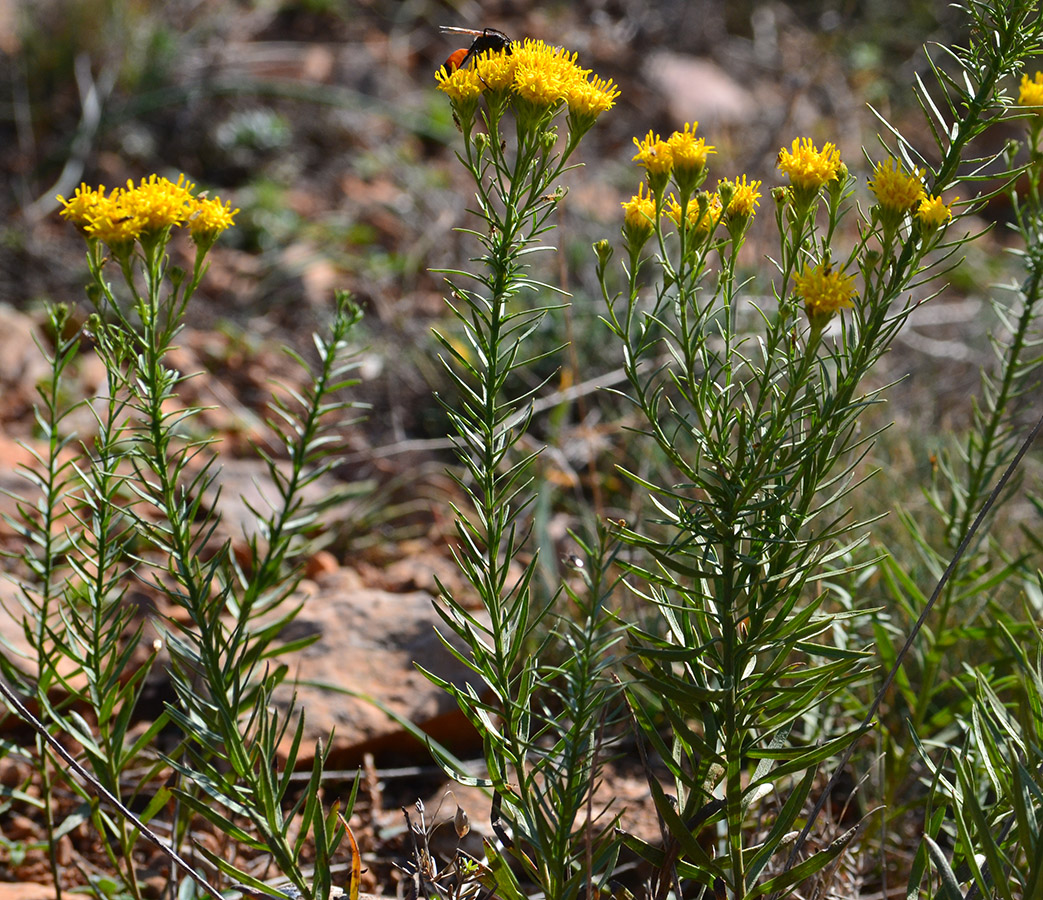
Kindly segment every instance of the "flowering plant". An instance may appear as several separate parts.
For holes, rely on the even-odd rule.
[[[1016,552],[1004,534],[983,542],[974,532],[981,521],[991,521],[1000,505],[1022,495],[1018,467],[1043,428],[1043,417],[1029,430],[1020,422],[1022,411],[1038,399],[1043,311],[1043,260],[1040,237],[1043,226],[1040,107],[1043,96],[1043,72],[1022,75],[1017,105],[1010,112],[1026,126],[1027,141],[1010,141],[1003,155],[1007,170],[1024,176],[1003,192],[1010,202],[1014,250],[1021,276],[992,302],[999,325],[991,340],[996,362],[982,374],[982,391],[966,438],[938,454],[927,495],[943,536],[933,547],[918,523],[907,523],[918,550],[934,565],[947,564],[948,577],[925,599],[906,581],[894,579],[895,566],[887,567],[889,595],[902,613],[925,622],[923,642],[910,652],[911,662],[897,683],[896,707],[904,714],[900,734],[917,736],[915,749],[895,740],[883,774],[884,795],[898,810],[907,804],[914,760],[924,762],[931,788],[924,814],[924,836],[910,872],[908,894],[933,881],[946,890],[1008,898],[1023,897],[1043,884],[1043,845],[1038,828],[1043,790],[1039,763],[1043,756],[1043,731],[1037,711],[1043,703],[1043,643],[1034,606],[1039,584],[1038,554],[1043,544],[1031,533],[1026,551]],[[1039,50],[1042,36],[1037,12],[1004,38]],[[1017,591],[1015,607],[1002,601],[1010,585]],[[930,739],[939,729],[958,738],[942,742]],[[1039,499],[1028,494],[1038,511]]]
[[[645,435],[671,465],[659,480],[629,474],[651,497],[656,512],[647,522],[618,528],[619,539],[635,552],[626,565],[630,589],[660,612],[657,627],[631,628],[629,703],[646,739],[673,776],[672,795],[649,779],[665,828],[664,847],[627,837],[626,841],[659,868],[658,896],[688,880],[734,897],[776,896],[831,866],[856,833],[854,828],[807,854],[807,839],[835,779],[812,801],[818,767],[832,759],[838,773],[872,723],[883,694],[878,694],[861,721],[842,727],[838,700],[870,679],[870,655],[853,639],[860,617],[838,586],[854,576],[869,522],[852,520],[846,505],[871,438],[859,432],[859,419],[883,394],[863,383],[918,304],[914,289],[943,272],[971,234],[953,234],[953,225],[984,201],[943,200],[959,185],[969,142],[1001,117],[1011,104],[996,85],[1032,48],[1040,27],[1027,33],[1020,11],[990,12],[974,4],[976,33],[1003,37],[975,42],[955,55],[965,73],[962,84],[938,73],[939,88],[950,93],[945,116],[924,90],[920,97],[937,139],[932,162],[896,132],[896,150],[876,164],[865,186],[874,201],[857,223],[857,239],[847,242],[843,225],[859,186],[835,145],[801,137],[779,151],[777,165],[789,183],[771,190],[779,241],[769,302],[748,303],[734,273],[749,219],[733,220],[738,181],[719,182],[718,200],[697,191],[705,172],[692,176],[689,152],[677,172],[672,147],[693,142],[694,124],[664,140],[649,133],[635,155],[648,180],[624,206],[624,287],[618,295],[608,287],[609,245],[596,246],[609,327],[623,346],[630,397],[642,415]],[[903,663],[886,640],[879,652],[891,668],[883,692]],[[762,800],[784,785],[781,798],[766,817]],[[1009,185],[1019,168],[1007,163],[999,178]],[[749,840],[756,809],[759,826],[753,846]],[[695,201],[697,215],[679,216]],[[653,240],[654,260],[644,249]]]
[[[438,76],[439,88],[448,95],[463,138],[462,162],[474,182],[482,230],[469,232],[482,244],[481,272],[449,271],[450,305],[462,328],[467,348],[440,336],[460,403],[445,403],[464,473],[458,481],[474,508],[457,511],[458,564],[483,604],[487,619],[475,615],[464,600],[442,584],[439,610],[447,626],[464,640],[467,651],[452,651],[485,682],[483,694],[441,682],[483,736],[488,776],[480,781],[494,792],[494,811],[512,829],[505,842],[527,877],[539,884],[548,898],[575,898],[603,883],[611,872],[615,849],[608,824],[592,836],[580,823],[600,768],[594,734],[614,687],[606,677],[604,653],[616,638],[600,629],[601,605],[609,586],[599,567],[583,593],[573,595],[581,612],[580,624],[565,629],[570,661],[558,669],[540,662],[551,636],[539,631],[551,607],[532,601],[536,557],[515,569],[526,538],[525,513],[531,502],[531,456],[516,452],[530,417],[526,409],[532,393],[513,398],[505,390],[513,374],[536,361],[523,352],[524,341],[553,306],[539,303],[527,308],[518,302],[519,295],[554,291],[526,275],[526,261],[563,194],[557,183],[585,132],[614,104],[618,89],[578,66],[575,54],[530,40],[477,57],[473,67]],[[506,897],[520,897],[516,875],[490,847],[486,880]],[[570,711],[563,721],[545,703],[548,689],[556,696],[552,706]],[[562,144],[557,131],[563,112],[567,134]],[[473,782],[473,777],[450,768],[454,777]],[[506,139],[506,126],[513,119],[514,140]]]
[[[607,573],[622,570],[626,587],[656,618],[627,621],[625,700],[649,755],[671,774],[668,788],[648,775],[664,834],[659,842],[620,836],[653,867],[651,896],[777,897],[833,869],[858,828],[813,846],[808,838],[836,780],[823,789],[817,773],[827,763],[838,771],[874,725],[876,712],[905,655],[879,648],[892,672],[860,718],[838,712],[873,683],[873,651],[857,638],[873,611],[853,606],[843,588],[873,563],[858,553],[870,523],[853,519],[847,505],[873,437],[859,431],[862,415],[884,391],[864,384],[919,302],[915,289],[944,273],[971,236],[955,228],[984,201],[954,196],[984,162],[966,160],[971,141],[1003,118],[1010,104],[999,85],[1037,44],[1039,25],[1028,27],[1027,5],[1001,10],[970,4],[975,36],[966,49],[949,51],[961,78],[934,69],[942,103],[920,90],[937,146],[922,152],[899,134],[864,182],[854,175],[836,145],[803,137],[780,149],[776,164],[785,181],[769,191],[779,238],[768,299],[754,303],[737,266],[762,200],[762,183],[740,174],[706,188],[714,148],[691,122],[664,139],[652,132],[634,142],[645,177],[623,209],[623,287],[614,287],[609,241],[594,245],[607,327],[622,349],[629,399],[640,416],[640,436],[667,464],[656,474],[625,472],[649,497],[651,513],[639,522],[616,522],[585,544],[599,586],[617,589]],[[487,275],[453,271],[454,279],[474,278],[489,294],[471,293],[451,284],[454,308],[475,354],[462,354],[446,341],[462,403],[449,409],[475,510],[458,510],[459,560],[492,618],[481,623],[446,591],[445,619],[470,645],[464,660],[487,681],[493,701],[456,693],[483,736],[496,804],[527,843],[516,849],[549,898],[571,895],[540,865],[553,859],[556,873],[582,868],[576,857],[539,855],[548,810],[575,809],[562,801],[583,795],[576,783],[547,797],[549,755],[563,759],[584,726],[592,744],[595,719],[570,718],[566,740],[543,711],[546,691],[569,710],[539,660],[552,638],[541,636],[529,600],[534,561],[510,575],[527,532],[521,513],[533,499],[525,473],[532,456],[511,454],[530,418],[525,407],[502,399],[507,376],[526,359],[521,342],[550,309],[503,305],[519,286],[538,286],[520,277],[521,222],[546,230],[539,203],[553,204],[546,154],[557,138],[532,112],[523,85],[551,83],[513,69],[516,50],[441,79],[464,135],[462,160],[477,184]],[[602,670],[616,631],[602,622],[575,655]],[[499,128],[508,109],[515,109],[518,135],[512,158]],[[617,699],[607,685],[595,695],[608,709]],[[999,178],[1009,185],[1019,169],[1009,161]],[[502,865],[494,865],[497,888],[510,884]],[[859,194],[872,198],[864,213],[855,205]],[[588,882],[600,883],[587,862]]]
[[[188,376],[172,367],[168,359],[185,321],[188,304],[205,276],[209,252],[239,210],[194,193],[193,183],[154,176],[111,192],[83,185],[62,204],[62,215],[82,229],[87,245],[89,318],[78,330],[66,306],[49,311],[55,342],[50,379],[41,386],[38,419],[49,447],[27,474],[42,496],[19,503],[25,561],[32,576],[21,583],[32,676],[4,656],[5,677],[36,698],[44,713],[37,745],[47,807],[57,779],[63,777],[82,797],[127,895],[141,900],[144,886],[134,851],[145,836],[179,865],[171,874],[171,893],[220,893],[182,855],[192,816],[202,816],[243,847],[266,852],[303,898],[330,896],[330,858],[346,832],[336,810],[324,811],[319,799],[324,751],[319,745],[308,787],[290,804],[290,779],[302,745],[303,721],[298,711],[283,716],[269,709],[272,693],[288,673],[278,656],[314,639],[284,641],[280,635],[301,609],[292,598],[300,577],[290,563],[306,551],[320,505],[306,502],[300,492],[329,469],[330,430],[352,404],[331,395],[351,383],[348,338],[360,314],[345,295],[339,295],[329,337],[316,339],[317,363],[297,358],[311,385],[272,403],[269,443],[283,451],[263,456],[280,502],[257,512],[258,529],[237,558],[229,540],[213,540],[219,516],[204,500],[217,481],[216,453],[198,423],[200,407],[182,404],[178,389]],[[168,672],[176,696],[140,735],[130,730],[144,686],[162,648],[169,655]],[[151,623],[160,634],[141,666],[130,665],[146,628],[127,594],[141,581],[178,611]],[[104,362],[105,384],[94,399],[69,402],[63,375],[77,355],[90,349]],[[206,858],[213,873],[232,877],[245,889],[267,890],[263,882],[214,851],[192,848]],[[190,273],[171,263],[174,234],[185,227],[195,249]],[[95,434],[75,439],[69,414],[84,406],[91,414]],[[305,877],[300,852],[309,839],[314,847],[315,877]],[[173,747],[161,755],[152,746],[163,728],[179,735]],[[162,840],[149,825],[173,810]],[[82,766],[62,744],[68,737],[82,748]],[[53,704],[48,697],[59,684],[69,699]],[[107,277],[114,264],[123,280],[117,288]],[[52,845],[55,885],[63,883]],[[9,696],[22,715],[36,719]],[[60,823],[48,822],[57,838]]]
[[[1016,413],[1035,397],[1043,246],[1040,203],[1043,76],[1022,77],[1018,111],[1002,86],[1042,44],[1037,5],[968,3],[973,38],[932,70],[938,82],[919,94],[936,146],[920,150],[894,130],[863,168],[835,145],[800,136],[778,151],[776,183],[735,174],[709,181],[718,151],[696,123],[634,140],[643,179],[622,208],[622,272],[612,268],[613,243],[596,243],[597,290],[607,343],[619,349],[639,467],[618,465],[645,505],[627,517],[592,517],[559,571],[539,567],[545,492],[535,477],[533,367],[556,351],[532,350],[532,336],[561,308],[563,292],[534,278],[529,265],[548,234],[578,144],[617,100],[618,88],[579,66],[576,55],[536,40],[512,44],[437,75],[461,131],[460,160],[475,186],[477,271],[447,270],[448,301],[464,340],[441,339],[454,397],[442,396],[458,456],[455,554],[469,588],[442,587],[437,609],[459,641],[445,643],[479,678],[475,689],[441,682],[483,737],[486,771],[476,775],[443,754],[445,768],[491,792],[494,831],[481,862],[461,855],[438,873],[424,841],[415,843],[418,889],[442,900],[627,897],[619,854],[637,855],[647,897],[745,898],[823,891],[862,831],[887,851],[898,813],[924,812],[924,841],[909,862],[908,896],[1037,896],[1043,877],[1038,823],[1043,815],[1043,677],[1036,607],[1019,619],[992,598],[997,585],[1015,582],[1034,603],[1041,588],[1030,557],[978,541],[966,563],[961,556],[999,490],[986,499],[994,475],[1017,466]],[[273,407],[274,454],[263,454],[280,497],[243,553],[215,538],[216,518],[203,498],[216,478],[213,447],[169,357],[220,233],[235,221],[232,205],[196,195],[194,184],[154,177],[110,191],[82,186],[62,207],[87,238],[90,315],[82,329],[64,307],[51,311],[50,377],[41,385],[38,421],[46,445],[28,474],[36,493],[20,502],[17,520],[25,545],[21,601],[31,652],[25,666],[1,656],[0,694],[39,729],[36,750],[56,883],[62,872],[55,844],[76,821],[55,822],[51,803],[69,762],[98,792],[70,779],[130,897],[147,896],[133,856],[142,836],[164,849],[207,895],[230,889],[263,900],[332,895],[331,856],[351,834],[336,810],[323,809],[323,747],[298,794],[291,773],[303,740],[302,719],[270,710],[271,691],[286,677],[280,638],[297,611],[290,592],[319,507],[305,504],[300,490],[323,473],[351,363],[346,344],[359,313],[342,295],[310,371],[310,384]],[[867,377],[964,245],[984,170],[998,177],[1024,248],[1012,310],[1000,308],[999,360],[959,454],[938,453],[925,493],[943,526],[939,548],[904,515],[928,574],[946,569],[933,595],[921,589],[913,569],[876,545],[869,513],[850,514],[871,442],[863,414],[887,392]],[[662,833],[655,839],[622,831],[619,808],[596,814],[602,762],[626,740],[641,754]],[[177,697],[139,733],[129,723],[161,646],[144,642],[145,665],[128,665],[144,634],[128,600],[129,585],[145,583],[176,611],[159,626]],[[819,820],[852,756],[878,740],[883,812],[831,834]],[[270,857],[294,886],[275,890],[214,850],[190,846],[192,817],[202,816],[242,848]],[[998,158],[968,159],[969,147],[989,126],[1019,118],[1028,125],[1027,162],[1013,143]],[[107,381],[95,397],[76,404],[65,395],[65,369],[88,350],[103,359]],[[768,275],[744,276],[756,217],[773,214],[778,237]],[[93,432],[73,436],[71,411],[88,409]],[[174,875],[168,894],[189,898],[195,887]],[[8,682],[36,700],[42,722],[13,694]],[[161,728],[178,736],[161,756],[153,746]],[[357,900],[360,866],[356,847],[348,896]],[[984,646],[986,665],[952,651]],[[878,774],[863,758],[851,766],[859,777]],[[188,270],[171,262],[187,249]]]

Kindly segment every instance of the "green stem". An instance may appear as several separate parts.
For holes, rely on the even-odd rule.
[[[742,801],[743,746],[748,725],[741,713],[740,696],[743,674],[742,660],[738,656],[735,601],[737,591],[741,590],[736,578],[736,524],[730,511],[724,510],[721,517],[732,535],[722,534],[722,556],[719,583],[721,592],[715,600],[715,606],[721,632],[722,652],[721,681],[727,691],[722,712],[725,725],[724,752],[726,767],[726,814],[733,897],[737,900],[745,898],[746,880],[743,850],[743,831],[744,819]]]

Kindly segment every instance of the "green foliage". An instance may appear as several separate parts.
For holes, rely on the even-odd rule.
[[[440,338],[458,401],[446,407],[463,473],[456,478],[472,508],[456,510],[457,562],[484,607],[481,617],[444,585],[438,610],[448,628],[465,642],[463,652],[446,641],[449,650],[481,679],[481,692],[428,676],[451,693],[483,739],[487,777],[480,782],[494,791],[494,817],[505,820],[512,832],[502,850],[487,846],[488,887],[514,897],[521,889],[505,858],[509,854],[550,899],[578,897],[601,885],[612,870],[615,843],[610,839],[612,823],[582,825],[582,817],[603,760],[597,735],[617,687],[607,678],[607,652],[619,637],[615,629],[605,627],[605,599],[611,590],[610,545],[601,538],[585,562],[592,575],[583,589],[569,592],[580,616],[562,620],[557,635],[550,625],[551,604],[536,603],[537,554],[519,561],[529,534],[525,516],[534,499],[531,455],[518,447],[531,419],[532,388],[519,391],[511,376],[536,367],[544,356],[526,353],[525,343],[555,307],[545,302],[526,305],[522,299],[534,294],[553,294],[555,289],[527,277],[528,258],[547,230],[561,194],[554,188],[583,132],[594,123],[568,116],[569,137],[563,150],[556,149],[556,118],[563,104],[538,96],[524,101],[506,87],[489,92],[489,107],[480,114],[488,133],[475,132],[476,105],[470,96],[451,92],[455,116],[465,135],[462,162],[474,180],[483,230],[471,232],[483,247],[481,272],[450,271],[451,306],[466,343]],[[554,640],[563,641],[568,662],[556,665],[546,661]],[[554,72],[569,71],[569,66],[547,52],[536,64]],[[516,116],[516,145],[507,142],[508,110]]]
[[[980,236],[958,228],[992,196],[1009,190],[1022,169],[1011,155],[974,158],[971,144],[1012,114],[1005,84],[1039,48],[1040,22],[1034,3],[968,5],[972,31],[966,47],[940,48],[929,64],[935,83],[916,87],[935,146],[919,149],[889,124],[870,184],[874,202],[864,213],[856,205],[857,182],[830,144],[820,151],[807,140],[779,153],[792,186],[771,192],[780,239],[770,302],[756,305],[754,326],[740,330],[738,310],[753,289],[735,273],[760,186],[738,178],[701,191],[710,148],[687,128],[664,141],[651,134],[638,147],[649,182],[625,205],[623,290],[613,293],[608,242],[595,245],[607,328],[622,350],[628,386],[621,394],[638,414],[637,438],[668,462],[651,473],[625,472],[650,510],[639,521],[610,523],[599,544],[644,612],[623,622],[630,640],[620,661],[603,656],[615,631],[575,650],[580,661],[597,648],[598,672],[624,664],[626,705],[647,749],[650,789],[663,826],[662,843],[621,837],[653,867],[653,895],[775,896],[827,874],[855,837],[855,829],[807,854],[803,846],[825,801],[818,772],[826,765],[845,765],[873,725],[883,694],[862,703],[875,658],[897,674],[898,690],[915,714],[912,725],[940,737],[959,715],[942,703],[960,682],[938,680],[955,642],[982,637],[977,620],[952,621],[974,601],[994,621],[990,636],[1027,630],[987,598],[1024,572],[1025,557],[1008,557],[996,568],[972,554],[935,602],[911,581],[904,561],[879,552],[898,604],[877,618],[875,647],[862,645],[857,631],[875,612],[851,593],[876,561],[862,550],[873,522],[850,514],[872,438],[860,425],[885,389],[864,387],[917,304],[916,293],[951,269],[961,248]],[[531,396],[503,400],[513,372],[548,361],[546,350],[526,350],[552,308],[506,302],[527,284],[516,261],[525,243],[515,223],[528,221],[533,236],[546,229],[542,203],[553,200],[553,170],[534,152],[529,119],[519,110],[517,146],[510,157],[501,133],[504,97],[494,82],[485,89],[485,107],[449,92],[463,131],[463,162],[475,182],[484,227],[471,232],[486,248],[479,273],[453,272],[453,308],[471,348],[445,341],[461,403],[448,409],[465,473],[459,481],[475,506],[457,510],[458,560],[491,617],[481,621],[448,593],[443,617],[469,648],[458,656],[488,684],[491,700],[448,686],[483,735],[495,809],[512,825],[522,878],[506,866],[503,851],[487,849],[490,883],[505,896],[524,897],[527,876],[549,897],[573,896],[573,887],[539,868],[544,857],[570,872],[581,850],[566,834],[581,795],[578,783],[547,801],[544,783],[560,784],[569,749],[540,713],[555,694],[554,673],[539,664],[551,641],[532,604],[534,559],[523,514],[539,494],[525,476],[533,455],[514,450],[532,420]],[[1010,322],[1012,341],[997,348],[999,375],[987,381],[958,477],[931,499],[947,516],[947,546],[923,549],[939,576],[970,529],[974,515],[1016,448],[1013,418],[1039,367],[1032,349],[1036,315],[1024,305]],[[903,637],[926,608],[940,621],[920,637],[911,666],[892,645],[896,608],[908,614]],[[917,771],[895,728],[884,739],[906,776]],[[607,690],[597,696],[606,716],[618,716],[618,694]],[[971,685],[995,670],[986,667],[962,676]],[[657,764],[670,772],[669,791],[652,773]],[[471,131],[479,107],[489,136]],[[560,816],[555,845],[543,828]],[[462,290],[464,277],[474,279],[485,293]],[[978,189],[986,169],[993,182],[988,192]],[[900,777],[889,800],[909,790]],[[588,742],[599,718],[586,716]],[[955,189],[971,199],[944,202]]]
[[[187,377],[167,362],[217,232],[195,230],[196,260],[191,274],[170,266],[166,253],[171,229],[186,213],[164,203],[169,182],[143,183],[134,195],[153,217],[170,216],[170,223],[128,239],[122,235],[127,220],[113,217],[103,240],[88,233],[89,299],[94,309],[84,329],[74,330],[65,307],[51,309],[51,378],[41,385],[37,419],[49,445],[26,474],[40,496],[21,500],[17,525],[26,542],[23,558],[30,576],[22,582],[25,634],[32,651],[27,672],[4,658],[5,675],[41,705],[43,722],[37,747],[56,885],[62,884],[52,848],[65,828],[51,819],[54,787],[61,778],[80,794],[120,883],[93,885],[99,896],[114,893],[141,900],[143,887],[133,852],[149,823],[171,813],[172,854],[187,840],[190,817],[200,815],[242,846],[266,853],[306,900],[330,896],[330,860],[345,833],[339,813],[350,815],[354,799],[325,810],[320,799],[324,749],[316,746],[311,777],[302,790],[290,794],[291,776],[302,751],[304,714],[292,709],[281,716],[270,709],[273,691],[287,678],[281,655],[307,645],[309,638],[286,642],[281,635],[302,608],[294,595],[320,512],[338,497],[306,502],[303,491],[330,470],[339,427],[354,404],[344,398],[355,363],[348,343],[361,314],[346,295],[339,295],[328,335],[315,337],[316,362],[291,354],[306,376],[306,388],[284,387],[270,408],[268,450],[257,448],[279,499],[268,509],[252,509],[258,524],[240,558],[232,553],[230,538],[214,542],[219,514],[203,500],[217,482],[216,454],[196,421],[201,409],[179,403],[178,390]],[[62,375],[88,337],[106,369],[105,390],[95,399],[65,404]],[[162,647],[168,651],[167,673],[178,698],[144,728],[132,730],[145,683]],[[180,612],[149,623],[161,635],[143,661],[136,658],[147,627],[127,592],[142,581]],[[69,776],[54,736],[78,743],[87,782]],[[214,869],[254,889],[265,885],[230,861],[199,848]],[[71,412],[82,407],[93,414],[95,437],[78,442],[65,424]],[[155,739],[167,727],[180,736],[172,750],[158,754]],[[301,868],[305,843],[313,846],[314,875]],[[120,292],[108,280],[114,263],[123,277]],[[170,890],[178,893],[179,873],[175,869]]]
[[[555,566],[535,419],[538,395],[561,365],[562,292],[531,277],[530,262],[553,228],[571,158],[584,135],[613,104],[616,91],[554,49],[522,43],[440,80],[463,138],[459,159],[475,186],[474,269],[446,271],[454,332],[438,336],[452,390],[440,399],[457,448],[454,550],[467,590],[439,589],[446,648],[476,676],[474,688],[428,676],[450,693],[482,737],[486,772],[476,777],[445,751],[436,751],[447,772],[490,791],[496,836],[480,862],[459,854],[441,874],[430,857],[425,820],[413,830],[417,882],[426,897],[572,900],[609,894],[621,851],[642,857],[648,897],[750,898],[819,890],[859,841],[884,853],[922,817],[924,837],[910,869],[908,897],[1039,896],[1043,886],[1043,645],[1038,634],[1040,537],[1028,530],[1018,543],[978,528],[982,509],[1016,498],[1017,479],[995,492],[1022,459],[1021,423],[1039,391],[1043,116],[1016,108],[1007,85],[1040,50],[1043,28],[1036,2],[967,3],[967,44],[934,48],[915,91],[932,142],[920,148],[887,122],[868,186],[843,163],[835,147],[798,140],[778,158],[790,184],[769,192],[780,244],[767,274],[740,260],[761,193],[744,175],[705,190],[711,148],[689,128],[637,143],[647,182],[624,208],[623,267],[616,272],[608,240],[594,245],[601,337],[584,335],[565,363],[574,382],[584,353],[620,359],[626,385],[613,395],[634,441],[614,471],[639,498],[628,520],[593,518],[570,538],[579,551]],[[353,859],[349,900],[357,900],[361,861],[346,820],[355,801],[323,803],[324,745],[317,745],[304,789],[290,789],[304,741],[304,715],[269,708],[288,671],[281,655],[309,642],[281,638],[301,609],[294,593],[321,512],[338,497],[308,504],[302,491],[327,473],[348,402],[358,310],[340,295],[328,334],[316,338],[313,362],[294,355],[308,382],[272,405],[263,458],[278,501],[253,511],[257,527],[239,555],[218,534],[215,454],[196,408],[179,404],[185,377],[169,361],[217,233],[198,228],[200,210],[126,234],[135,214],[90,191],[64,206],[87,231],[91,317],[79,331],[66,307],[50,310],[49,376],[39,387],[37,425],[43,440],[13,523],[24,542],[18,616],[31,651],[24,661],[0,656],[4,678],[38,705],[39,719],[2,683],[9,705],[38,729],[34,752],[55,882],[61,884],[56,840],[85,820],[103,837],[113,875],[92,881],[94,895],[145,900],[134,851],[164,821],[176,865],[170,896],[217,891],[178,852],[189,843],[189,822],[199,815],[244,850],[267,855],[304,900],[331,896],[331,861],[346,837]],[[1023,274],[995,304],[994,358],[962,442],[939,452],[926,496],[934,521],[897,511],[907,536],[889,543],[858,503],[875,434],[864,423],[888,392],[871,377],[916,308],[979,236],[969,218],[1000,194],[1010,199]],[[606,762],[626,740],[635,742],[662,827],[658,841],[619,831],[622,810],[593,802]],[[884,764],[865,784],[882,815],[829,834],[819,817],[841,772],[874,773],[862,752],[876,739]],[[244,164],[288,143],[287,124],[274,113],[228,119],[215,138]],[[249,199],[252,246],[275,246],[296,225],[280,188],[260,180]],[[176,698],[143,729],[132,724],[162,647]],[[91,401],[67,396],[67,370],[89,346],[105,363],[105,388]],[[224,856],[199,847],[209,870],[237,889],[271,896],[271,887]],[[174,39],[157,28],[154,59],[118,74],[145,87],[159,79]],[[1028,144],[976,158],[990,129],[1024,119]],[[198,248],[190,273],[168,264],[170,227],[187,223]],[[177,612],[145,623],[130,601],[131,586],[145,583]],[[65,823],[54,818],[56,792],[69,785],[81,806]],[[371,254],[368,272],[388,275],[412,263]],[[71,434],[73,412],[93,417],[90,438]],[[5,790],[1,802],[30,802],[22,786]],[[160,754],[160,732],[176,735]]]
[[[924,841],[914,864],[908,893],[915,895],[931,868],[937,874],[937,896],[964,896],[968,884],[984,895],[1008,899],[1038,896],[1043,887],[1043,840],[1039,831],[1043,816],[1043,781],[1040,774],[1043,761],[1043,645],[1037,633],[1029,644],[1005,631],[1008,648],[1017,665],[1014,677],[991,682],[986,672],[974,673],[974,701],[966,720],[966,738],[962,746],[937,765],[931,763],[932,793]],[[933,754],[921,747],[922,756],[929,761]],[[953,846],[951,851],[942,850],[942,843]]]
[[[892,820],[904,813],[919,775],[920,756],[906,739],[909,729],[933,742],[952,743],[965,731],[975,683],[985,673],[1000,679],[1014,666],[1006,635],[1029,639],[1034,631],[1031,620],[1019,621],[1015,599],[1033,565],[1027,546],[1023,551],[1006,535],[993,536],[983,529],[959,561],[934,605],[927,606],[931,586],[917,581],[910,559],[882,547],[882,574],[890,613],[874,622],[874,634],[882,662],[887,670],[897,661],[896,648],[925,610],[930,610],[896,680],[892,711],[882,719],[883,761],[881,793]],[[996,368],[983,371],[980,399],[973,400],[971,425],[956,451],[938,450],[932,479],[924,492],[936,521],[925,524],[899,508],[898,515],[922,571],[935,581],[942,576],[996,482],[1017,454],[1023,415],[1039,383],[1040,354],[1039,155],[1039,116],[1022,113],[1029,126],[1028,165],[1020,162],[1019,143],[1008,144],[1001,159],[973,159],[943,164],[944,171],[1003,167],[995,182],[1012,199],[1014,227],[1022,246],[1012,254],[1024,264],[1024,281],[1004,287],[991,303],[998,325],[990,335]],[[1003,80],[1019,73],[1022,63],[1040,50],[1043,28],[1038,17],[1013,5],[993,15],[986,6],[969,7],[980,38],[950,56],[966,75],[959,78],[933,66],[938,82],[937,96],[945,89],[946,105],[935,104],[922,89],[920,102],[931,121],[940,153],[999,121],[1018,117]],[[991,523],[1004,504],[1016,498],[1021,482],[1014,478],[987,520]],[[1029,192],[1024,198],[1010,184],[1021,173],[1028,174]],[[938,107],[962,116],[951,126]],[[965,121],[977,110],[981,123]]]

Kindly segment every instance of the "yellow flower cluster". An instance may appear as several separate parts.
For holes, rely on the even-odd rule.
[[[918,206],[926,195],[923,185],[924,171],[914,169],[912,173],[906,173],[898,161],[892,158],[886,162],[878,162],[874,169],[873,178],[867,185],[874,194],[883,210],[895,213],[904,213]]]
[[[790,182],[795,189],[804,192],[813,192],[837,178],[841,168],[841,161],[839,151],[833,143],[826,143],[822,150],[818,150],[809,138],[794,139],[790,150],[780,149],[777,160],[777,168],[789,177]]]
[[[664,139],[650,130],[643,139],[633,138],[637,151],[633,160],[647,172],[648,196],[643,182],[638,194],[622,204],[624,211],[624,235],[631,252],[636,252],[649,236],[659,214],[664,213],[679,229],[682,224],[692,239],[689,249],[708,246],[704,241],[725,221],[732,241],[740,242],[759,205],[761,181],[750,181],[745,174],[733,180],[722,179],[715,193],[698,189],[705,177],[708,157],[717,151],[702,138],[696,137],[698,123],[693,121]],[[670,180],[679,190],[663,200]]]
[[[951,221],[952,215],[951,207],[959,197],[955,198],[950,204],[945,204],[939,196],[925,194],[918,207],[916,217],[927,231],[934,231]]]
[[[548,45],[542,40],[527,39],[511,46],[509,50],[483,53],[470,67],[447,73],[441,68],[436,74],[438,89],[447,94],[459,113],[486,91],[497,92],[510,91],[511,95],[537,108],[548,109],[565,103],[572,119],[588,128],[601,113],[613,107],[620,91],[611,80],[607,81],[578,66],[576,54]]]
[[[853,307],[852,297],[856,294],[854,286],[854,276],[833,271],[830,263],[820,263],[812,268],[804,267],[794,278],[795,293],[804,300],[805,309],[809,320],[813,328],[821,329],[839,309]]]
[[[1043,107],[1043,77],[1043,72],[1037,70],[1033,80],[1030,80],[1027,74],[1023,75],[1020,85],[1019,98],[1019,104],[1025,106],[1032,106]],[[1043,116],[1043,108],[1036,112]]]
[[[117,188],[107,195],[105,186],[95,189],[81,183],[70,200],[60,197],[62,217],[80,226],[90,238],[100,240],[112,249],[126,249],[139,238],[158,235],[165,230],[187,223],[193,238],[200,243],[211,243],[223,231],[233,224],[234,215],[239,212],[217,198],[209,199],[192,195],[196,186],[180,175],[176,183],[153,174],[136,186],[128,180],[126,188]]]
[[[682,193],[688,194],[697,186],[710,154],[717,152],[714,147],[707,144],[703,138],[695,138],[698,122],[685,123],[683,130],[674,132],[664,141],[650,130],[643,140],[633,139],[639,152],[632,159],[647,170],[654,194],[662,191],[671,173]]]
[[[687,228],[695,233],[697,239],[704,238],[715,230],[720,222],[724,212],[720,196],[716,193],[702,191],[694,198],[689,199],[683,214],[680,203],[671,193],[666,209],[666,213],[679,228],[684,214],[687,221]]]
[[[732,218],[739,218],[752,216],[759,205],[761,181],[748,182],[745,173],[741,178],[733,181],[725,179],[719,182],[718,189],[719,194],[724,191],[730,194],[726,214]]]

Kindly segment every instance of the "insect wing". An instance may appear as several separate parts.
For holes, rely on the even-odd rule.
[[[469,35],[474,38],[469,48],[464,51],[459,50],[450,55],[443,65],[443,69],[448,75],[457,68],[464,68],[474,57],[489,51],[510,53],[512,42],[510,38],[503,32],[493,28],[487,28],[479,30],[452,26],[440,26],[440,30],[444,33],[463,34]],[[464,54],[457,58],[460,53]]]

